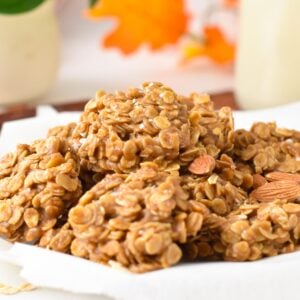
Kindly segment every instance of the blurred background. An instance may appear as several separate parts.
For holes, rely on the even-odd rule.
[[[72,102],[92,97],[97,89],[103,89],[109,92],[124,89],[130,86],[138,86],[145,81],[160,81],[170,86],[179,93],[188,94],[193,91],[199,92],[218,93],[226,91],[236,92],[230,96],[242,109],[253,109],[272,106],[298,100],[300,96],[300,86],[297,79],[300,66],[300,20],[297,13],[300,8],[300,2],[292,0],[267,0],[263,2],[256,0],[158,0],[145,1],[132,0],[0,0],[0,105],[10,105],[14,103],[53,103]]]
[[[163,45],[161,49],[150,51],[148,45],[142,44],[133,53],[125,54],[118,48],[104,48],[101,42],[107,33],[114,27],[117,20],[109,20],[105,19],[101,22],[92,21],[82,16],[87,7],[86,1],[80,0],[60,0],[57,8],[57,12],[62,39],[62,52],[61,65],[58,78],[49,94],[44,97],[45,101],[56,101],[91,96],[100,88],[110,91],[118,89],[123,89],[129,86],[137,86],[146,81],[162,81],[182,93],[189,93],[194,90],[211,92],[232,89],[233,85],[233,72],[232,65],[221,66],[209,61],[197,61],[182,63],[181,61],[183,54],[182,41],[178,40],[174,45]],[[218,3],[218,1],[208,0],[187,0],[186,11],[193,19],[187,26],[200,37],[202,17],[213,2]],[[220,16],[220,20],[230,21],[234,30],[234,20],[224,20],[230,18],[229,16]],[[144,1],[146,7],[147,1]],[[168,2],[172,5],[172,1]]]
[[[139,1],[127,0],[123,2],[111,0],[101,1],[94,1],[94,7],[90,7],[91,2],[82,0],[47,0],[31,10],[24,13],[12,14],[0,14],[0,58],[0,102],[5,103],[28,101],[42,103],[53,103],[78,100],[92,97],[97,89],[112,91],[138,85],[145,81],[161,81],[170,86],[180,93],[189,93],[193,91],[215,92],[233,89],[233,59],[219,63],[205,55],[194,53],[199,45],[205,44],[203,32],[203,28],[211,24],[218,27],[231,44],[235,42],[235,34],[237,9],[234,4],[232,7],[222,0],[195,0],[173,1],[169,0],[157,1]],[[146,36],[138,41],[135,49],[125,52],[121,45],[134,43],[129,36],[143,34],[150,35],[149,31],[160,33],[157,49],[151,49],[151,45]],[[105,38],[121,24],[128,40],[121,36],[116,38],[116,46],[110,47],[104,44]],[[104,6],[103,11],[108,10],[101,16],[90,16],[97,13],[97,5]],[[183,23],[171,41],[168,37],[180,22]],[[169,12],[169,21],[165,25],[159,20],[165,18]],[[58,26],[57,38],[54,30],[56,21]],[[125,19],[130,14],[138,17]],[[151,24],[156,17],[158,24]],[[18,26],[23,28],[23,37]],[[147,24],[140,24],[144,18]],[[139,32],[139,26],[146,27]],[[52,15],[52,3],[54,7],[54,15]],[[151,34],[155,44],[155,34]],[[22,18],[24,18],[24,24],[20,24]],[[192,53],[185,54],[186,50]],[[16,59],[20,62],[15,65]],[[23,40],[17,44],[17,40]],[[39,15],[43,16],[41,21]]]

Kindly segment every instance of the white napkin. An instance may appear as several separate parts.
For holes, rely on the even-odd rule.
[[[28,143],[41,138],[45,137],[49,128],[70,123],[71,122],[75,122],[79,120],[80,112],[68,112],[58,113],[50,106],[42,106],[38,108],[36,117],[33,117],[4,123],[2,129],[0,139],[0,156],[6,153],[14,150],[17,144]]]
[[[56,288],[74,292],[109,296],[114,299],[129,300],[135,299],[148,300],[169,299],[176,300],[203,299],[208,300],[229,299],[234,300],[261,299],[284,300],[299,294],[300,262],[300,252],[283,255],[254,262],[240,263],[222,262],[192,263],[179,265],[168,269],[137,275],[114,269],[79,258],[32,246],[18,243],[13,245],[0,240],[0,260],[20,266],[21,270],[20,274],[24,279],[37,286]],[[45,135],[49,127],[78,120],[79,113],[58,113],[45,106],[37,117],[24,120],[8,122],[4,125],[0,140],[0,152],[3,153],[14,148],[17,143],[23,142],[30,142]],[[236,128],[249,128],[254,121],[275,121],[283,127],[300,129],[298,118],[300,110],[300,102],[281,107],[259,111],[241,112],[235,112]]]

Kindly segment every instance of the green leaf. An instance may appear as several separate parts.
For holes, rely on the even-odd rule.
[[[98,1],[99,0],[89,0],[89,7],[92,8]],[[1,1],[2,0],[0,0],[0,1]]]
[[[15,14],[24,13],[34,9],[35,8],[45,1],[46,0],[0,0],[0,14]]]

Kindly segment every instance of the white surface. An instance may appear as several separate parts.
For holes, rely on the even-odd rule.
[[[284,300],[294,296],[299,292],[300,260],[300,253],[294,253],[271,258],[256,262],[244,263],[216,262],[183,264],[176,267],[154,272],[139,275],[127,273],[63,254],[30,246],[16,244],[10,254],[19,258],[19,263],[23,265],[22,276],[27,278],[33,283],[50,286],[61,287],[75,291],[83,291],[91,293],[108,294],[118,299],[158,300],[162,299],[183,300],[199,299],[214,300],[229,299],[233,300],[244,299]],[[34,299],[36,292],[30,292],[30,299]],[[82,296],[80,299],[89,299]]]
[[[237,300],[259,299],[270,300],[283,300],[294,297],[299,293],[300,263],[300,252],[263,260],[251,263],[232,263],[228,262],[183,264],[172,268],[141,275],[135,275],[116,270],[78,258],[31,246],[16,244],[11,248],[7,247],[8,244],[0,240],[0,260],[13,263],[22,267],[20,268],[14,267],[6,263],[0,263],[0,282],[15,284],[21,281],[19,274],[20,269],[23,278],[38,286],[61,288],[75,292],[102,294],[124,300],[141,300],[176,299]],[[47,107],[39,109],[39,117],[20,121],[9,122],[5,124],[0,140],[0,144],[4,146],[0,151],[12,149],[17,141],[30,142],[35,138],[44,136],[48,128],[58,123],[62,124],[78,119],[78,113],[57,114]],[[276,120],[280,126],[300,129],[298,118],[300,107],[300,102],[286,106],[262,111],[242,112],[235,112],[236,126],[240,128],[249,128],[252,122],[259,120],[270,121]],[[42,288],[35,291],[12,296],[8,299],[29,299],[33,300],[46,299],[80,299],[85,300],[106,298],[68,293]],[[6,299],[6,296],[0,296],[0,299]]]
[[[61,67],[57,81],[49,93],[43,99],[39,99],[39,103],[52,103],[62,101],[78,100],[91,97],[99,89],[110,91],[125,89],[129,86],[138,86],[145,81],[161,81],[182,93],[188,94],[193,91],[211,92],[229,90],[233,89],[233,70],[204,63],[193,62],[191,65],[179,66],[181,52],[179,46],[173,47],[167,47],[161,51],[149,53],[145,48],[129,56],[124,56],[116,49],[101,49],[100,40],[108,30],[112,28],[112,22],[92,22],[82,17],[83,12],[87,5],[87,1],[79,0],[58,0],[58,14],[62,36],[62,48]],[[187,1],[190,14],[199,16],[205,13],[206,4],[217,0],[202,0]],[[195,18],[196,24],[190,24],[191,30],[199,34],[200,30],[198,18]],[[232,23],[228,14],[224,19],[227,25]]]
[[[43,106],[39,107],[37,113],[38,117],[34,117],[25,119],[8,122],[4,123],[2,128],[0,142],[1,145],[0,150],[0,156],[8,152],[13,151],[17,144],[28,143],[32,142],[33,140],[45,137],[49,128],[57,126],[66,124],[74,121],[78,121],[80,113],[72,112],[66,112],[57,114],[53,108],[49,106]]]

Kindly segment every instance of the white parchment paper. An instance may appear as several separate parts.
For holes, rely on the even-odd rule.
[[[241,263],[219,262],[197,263],[182,264],[168,269],[137,275],[111,268],[72,256],[51,251],[33,246],[17,243],[13,245],[0,239],[0,260],[21,267],[20,274],[24,279],[37,286],[61,289],[78,293],[105,295],[113,299],[130,300],[136,299],[147,300],[170,299],[177,300],[203,299],[207,300],[230,299],[261,299],[284,300],[290,298],[297,299],[300,289],[300,252],[283,255],[254,262]],[[0,154],[13,150],[18,143],[26,143],[45,136],[49,127],[66,124],[79,119],[79,113],[57,113],[49,107],[40,107],[38,117],[17,121],[7,122],[3,127],[0,139]],[[283,127],[300,129],[299,117],[300,109],[300,101],[286,106],[265,110],[235,113],[235,123],[237,128],[249,128],[254,121],[275,121]]]

